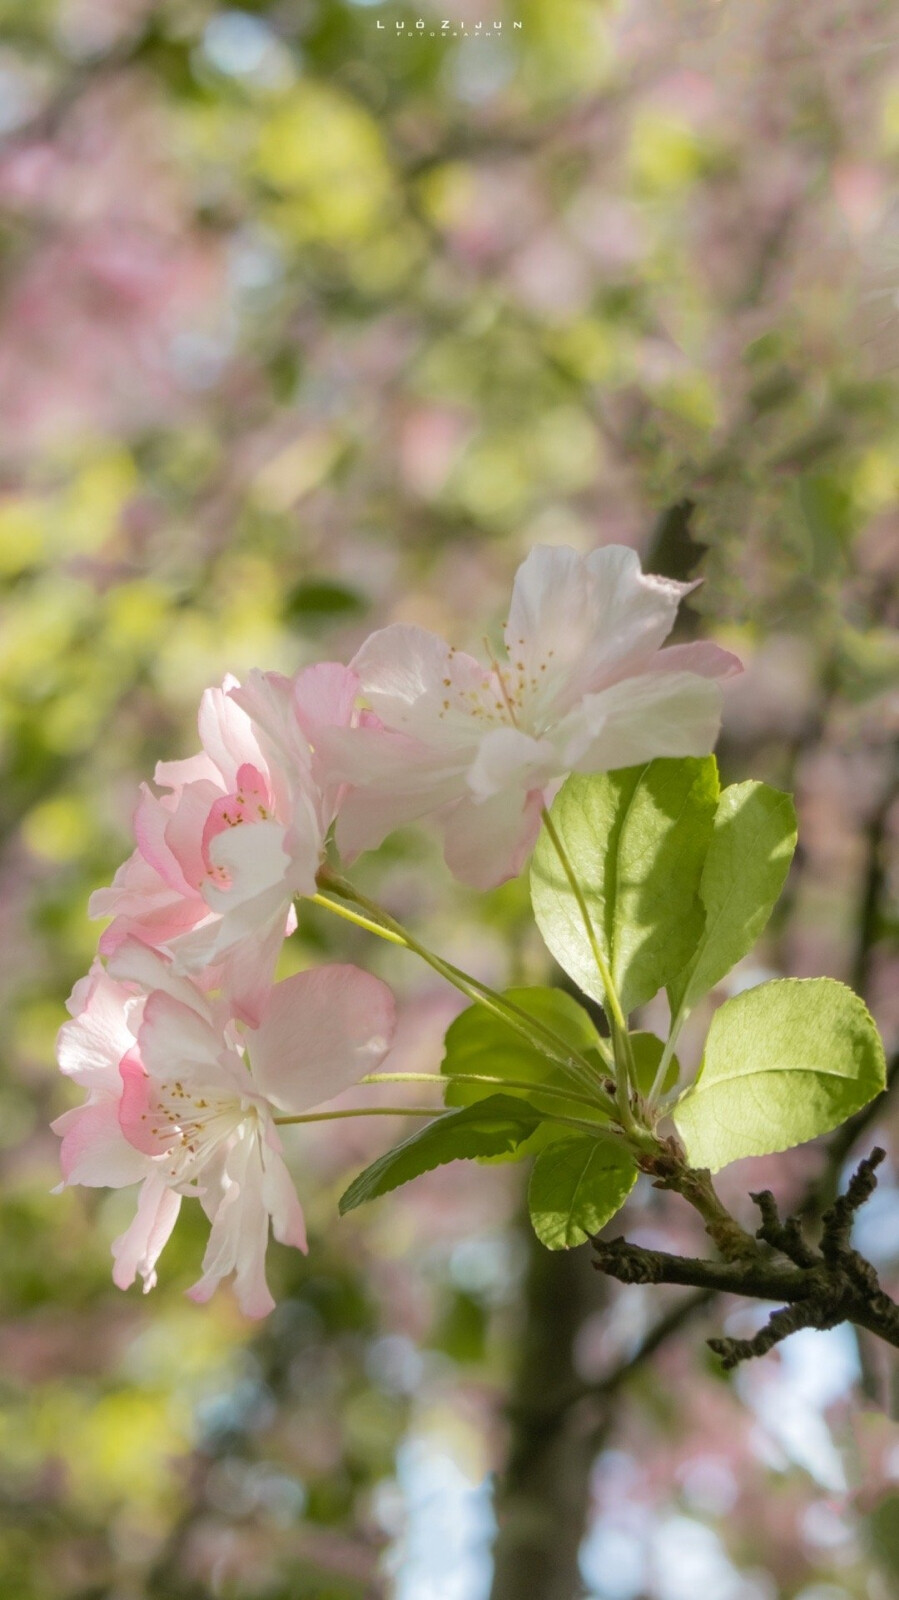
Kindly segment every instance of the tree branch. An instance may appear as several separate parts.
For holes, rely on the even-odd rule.
[[[890,1345],[899,1348],[899,1306],[882,1290],[875,1268],[849,1244],[854,1215],[876,1189],[876,1170],[886,1155],[879,1147],[861,1162],[846,1191],[823,1215],[818,1249],[806,1243],[797,1217],[781,1220],[773,1195],[768,1190],[752,1196],[762,1216],[751,1250],[743,1249],[724,1260],[683,1257],[635,1245],[622,1238],[606,1241],[594,1238],[595,1268],[625,1283],[669,1283],[763,1300],[785,1302],[752,1339],[717,1338],[708,1341],[727,1369],[767,1351],[802,1327],[829,1328],[846,1321],[869,1330]]]

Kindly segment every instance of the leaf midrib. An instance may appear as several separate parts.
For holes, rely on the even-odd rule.
[[[754,1067],[746,1071],[716,1075],[704,1082],[699,1076],[689,1092],[691,1099],[708,1090],[713,1090],[723,1085],[746,1081],[758,1076],[777,1074],[794,1076],[803,1074],[815,1077],[831,1077],[843,1082],[856,1083],[864,1080],[858,1076],[825,1068],[809,1067],[795,1067],[780,1065]]]

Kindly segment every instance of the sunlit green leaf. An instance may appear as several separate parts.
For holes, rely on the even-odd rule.
[[[721,1006],[712,1019],[701,1067],[694,1086],[679,1101],[672,1114],[691,1163],[714,1171],[739,1158],[784,1150],[836,1127],[870,1101],[885,1085],[885,1059],[879,1033],[862,1000],[846,986],[829,978],[776,980],[745,991]]]
[[[718,793],[717,769],[713,756],[702,759],[664,759],[610,773],[570,777],[553,804],[552,817],[584,895],[599,945],[609,965],[625,1013],[646,1002],[682,969],[702,932],[703,912],[698,900],[699,881],[711,835]],[[532,902],[540,930],[554,957],[585,992],[602,1003],[606,1000],[582,914],[550,835],[544,829],[536,849],[531,874]]]
[[[714,829],[700,880],[699,890],[705,920],[692,956],[667,988],[672,1014],[691,1007],[715,985],[752,948],[768,920],[783,888],[796,844],[796,814],[791,796],[754,780],[724,789],[714,818]]]

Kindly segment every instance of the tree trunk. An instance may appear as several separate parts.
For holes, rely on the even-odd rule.
[[[593,1430],[585,1427],[581,1408],[570,1404],[578,1383],[573,1361],[574,1340],[585,1319],[604,1303],[605,1289],[586,1249],[553,1253],[543,1248],[528,1229],[530,1254],[525,1293],[525,1324],[522,1331],[520,1362],[508,1408],[510,1437],[506,1471],[497,1497],[498,1529],[491,1600],[576,1600],[584,1593],[577,1560],[588,1508],[590,1471],[596,1447]]]

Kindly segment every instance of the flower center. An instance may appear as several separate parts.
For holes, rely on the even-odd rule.
[[[541,730],[537,725],[541,689],[545,684],[554,651],[550,650],[535,672],[529,672],[524,657],[524,640],[509,641],[510,660],[501,666],[488,641],[484,642],[493,671],[485,671],[479,682],[465,686],[455,683],[450,675],[443,677],[443,687],[446,692],[438,715],[441,721],[458,712],[488,727],[514,727],[538,737]]]
[[[270,820],[274,812],[274,804],[266,778],[259,770],[250,764],[243,764],[237,772],[238,787],[233,794],[221,796],[211,807],[202,833],[201,853],[210,880],[219,888],[231,886],[227,870],[212,860],[209,848],[213,839],[231,828]]]
[[[166,1150],[166,1176],[182,1184],[191,1182],[221,1142],[231,1137],[254,1108],[245,1106],[236,1095],[227,1095],[215,1090],[188,1090],[180,1079],[156,1083],[152,1104],[145,1113],[150,1135]]]

